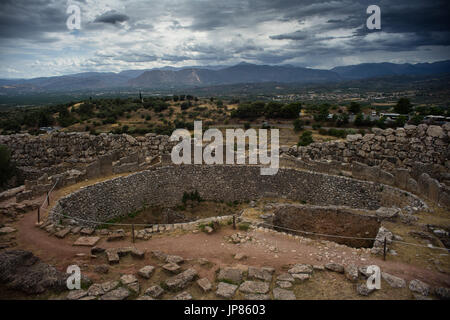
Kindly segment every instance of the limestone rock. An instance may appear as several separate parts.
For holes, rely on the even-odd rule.
[[[356,282],[358,279],[358,268],[354,265],[349,265],[344,268],[346,278],[351,281],[354,282]]]
[[[312,274],[313,270],[312,266],[307,264],[297,264],[292,267],[292,268],[288,270],[288,273],[293,274],[297,274],[301,273],[308,274]]]
[[[293,286],[292,282],[286,281],[277,281],[276,284],[278,287],[285,289],[288,289],[292,287]]]
[[[223,280],[238,284],[242,281],[243,271],[239,269],[235,268],[225,267],[226,268],[221,268],[219,272],[218,279],[219,281],[223,281]]]
[[[130,290],[134,292],[139,293],[140,289],[139,283],[137,278],[133,275],[131,274],[127,274],[129,275],[123,275],[120,279],[120,280],[122,283],[124,285]]]
[[[138,275],[144,278],[149,279],[154,271],[155,269],[155,267],[148,265],[149,266],[145,266],[138,271]]]
[[[119,263],[120,259],[117,250],[113,249],[107,249],[106,252],[107,257],[109,264],[114,264]]]
[[[113,290],[120,286],[120,282],[115,280],[111,280],[113,281],[108,281],[101,284],[102,288],[104,292],[108,292]]]
[[[205,293],[210,291],[211,289],[212,291],[212,285],[208,278],[202,278],[196,281],[198,285]]]
[[[175,300],[192,300],[193,298],[190,293],[189,293],[185,291],[179,294],[174,297]]]
[[[277,281],[285,281],[294,282],[295,280],[293,276],[290,274],[288,273],[284,273],[282,274],[277,277]]]
[[[240,291],[244,293],[255,294],[266,294],[269,290],[269,285],[267,282],[255,281],[246,281],[240,285],[239,290]]]
[[[135,248],[134,247],[131,251],[131,255],[134,257],[139,259],[143,259],[145,255],[145,251],[140,250]]]
[[[122,287],[121,286],[120,288],[113,290],[107,293],[100,297],[101,300],[124,300],[130,296],[129,292],[126,288]]]
[[[87,291],[81,289],[79,290],[71,290],[67,296],[66,299],[71,300],[78,300],[88,295]]]
[[[247,300],[271,300],[270,295],[266,294],[247,294],[243,297]]]
[[[11,233],[16,232],[16,229],[15,229],[11,227],[3,227],[1,228],[0,229],[0,235],[3,235]]]
[[[94,267],[94,272],[102,274],[107,274],[109,271],[109,266],[104,264],[100,265],[98,265]]]
[[[445,300],[450,300],[450,290],[449,288],[439,287],[434,290],[435,295],[440,299]]]
[[[296,296],[295,295],[292,291],[280,288],[274,288],[273,291],[273,295],[275,300],[296,300]]]
[[[196,278],[198,274],[196,270],[191,268],[190,268],[185,271],[181,273],[166,280],[165,284],[166,284],[170,291],[171,290],[179,290],[184,288],[192,281]]]
[[[414,292],[418,293],[424,296],[428,296],[430,293],[431,288],[430,287],[429,285],[417,279],[416,279],[409,281],[409,289]]]
[[[183,262],[184,260],[181,256],[173,255],[167,255],[165,259],[166,262],[168,263],[172,263],[179,264]]]
[[[3,283],[8,288],[21,291],[30,294],[37,294],[42,293],[46,290],[67,290],[66,281],[68,275],[57,270],[54,267],[42,262],[38,257],[34,256],[31,252],[20,250],[11,250],[0,253],[0,283]]]
[[[95,245],[100,239],[100,237],[79,237],[74,244],[74,246],[95,246]]]
[[[376,210],[375,215],[380,218],[383,219],[392,219],[398,216],[398,215],[400,211],[398,208],[392,208],[380,207],[380,208]]]
[[[344,273],[344,267],[342,265],[335,263],[329,263],[325,265],[325,268],[328,270],[340,273]]]
[[[70,233],[71,229],[72,228],[66,228],[64,229],[63,229],[55,233],[55,236],[62,239],[63,237],[64,239],[66,235]],[[0,230],[0,235],[1,233],[1,228]]]
[[[177,273],[179,272],[181,268],[178,264],[174,263],[167,263],[162,266],[163,269],[168,271],[172,273]]]
[[[105,293],[103,289],[101,284],[94,284],[89,287],[87,292],[89,296],[99,296],[104,294]]]
[[[404,279],[394,276],[384,272],[381,272],[381,275],[382,279],[386,281],[391,287],[396,288],[402,288],[406,287],[406,283]]]
[[[251,279],[255,279],[270,282],[272,279],[272,274],[268,270],[263,268],[249,267],[248,272],[248,278]]]
[[[162,288],[158,285],[154,285],[154,286],[149,287],[145,292],[144,294],[150,296],[155,299],[159,297],[164,293],[164,289]]]
[[[221,282],[220,281],[217,287],[216,295],[220,297],[228,299],[233,297],[238,287],[237,285]]]
[[[369,289],[366,284],[367,283],[357,284],[357,292],[358,294],[363,296],[367,296],[375,290],[373,289]]]

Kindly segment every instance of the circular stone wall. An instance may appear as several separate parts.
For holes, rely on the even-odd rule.
[[[309,204],[325,206],[332,205],[370,210],[374,210],[382,206],[392,206],[403,207],[407,205],[418,207],[426,206],[419,198],[402,190],[377,183],[330,175],[288,168],[280,168],[277,174],[272,176],[261,176],[259,166],[237,165],[182,165],[160,167],[105,181],[83,188],[60,199],[50,213],[50,218],[54,222],[61,221],[61,214],[75,219],[104,222],[140,209],[147,205],[170,207],[180,204],[184,192],[198,191],[204,200],[233,201],[244,201],[262,198],[285,198]],[[78,221],[80,225],[95,227],[95,223]]]

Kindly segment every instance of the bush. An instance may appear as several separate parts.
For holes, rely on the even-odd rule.
[[[16,169],[14,164],[12,163],[11,158],[11,153],[9,149],[6,145],[0,145],[0,186],[4,186],[10,178],[14,176],[16,172]]]
[[[238,229],[243,231],[247,231],[249,229],[250,225],[249,223],[241,223],[238,225]]]
[[[298,146],[307,146],[315,141],[313,139],[312,136],[312,132],[310,131],[305,131],[300,138],[299,143],[298,141]]]
[[[408,98],[400,98],[397,103],[394,107],[394,111],[400,114],[409,114],[412,110],[412,106]]]
[[[293,122],[294,130],[295,132],[299,132],[299,131],[303,130],[304,123],[303,121],[299,119],[295,119]]]
[[[183,195],[182,199],[183,205],[187,205],[185,204],[189,201],[195,202],[194,201],[198,202],[198,203],[202,201],[202,199],[200,195],[196,189],[195,191],[191,192],[184,192]]]

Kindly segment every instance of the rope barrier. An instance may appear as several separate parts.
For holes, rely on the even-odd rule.
[[[49,200],[49,196],[56,186],[59,181],[59,178],[58,178],[53,186],[47,194],[47,195],[43,202],[39,208],[42,209],[44,205],[47,201],[48,204]]]
[[[301,233],[311,235],[327,237],[344,239],[367,240],[375,241],[377,238],[358,237],[346,236],[333,235],[300,230],[293,229],[285,227],[276,226],[276,228],[298,233]],[[97,225],[128,226],[141,226],[148,227],[150,224],[130,224],[122,223],[102,222],[91,220],[72,217],[59,213],[55,213],[56,215],[75,220],[81,222],[92,223]],[[430,247],[425,245],[416,244],[399,240],[390,240],[393,242],[406,245],[409,245],[431,249],[442,250],[448,251],[448,249],[434,246]],[[273,225],[263,222],[246,218],[240,218],[245,222],[256,223],[260,225],[265,225],[270,227],[274,227]]]
[[[298,230],[285,227],[276,226],[276,228],[283,229],[288,231],[302,233],[312,235],[313,235],[336,238],[350,239],[361,240],[371,240],[375,241],[377,239],[375,238],[354,237],[348,236],[343,236],[324,234],[311,232],[302,230]],[[393,238],[392,242],[398,243],[406,245],[410,245],[420,247],[431,249],[443,250],[447,251],[450,249],[440,247],[436,247],[434,246],[430,247],[425,245],[417,244],[412,243],[399,240],[394,240]],[[255,220],[250,220],[252,219],[245,218],[244,221],[253,222],[263,225],[274,227],[274,226],[266,223]]]

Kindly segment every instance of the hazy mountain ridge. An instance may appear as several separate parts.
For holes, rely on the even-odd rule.
[[[347,66],[336,67],[331,70],[339,74],[343,79],[364,79],[385,76],[408,75],[427,75],[445,73],[450,72],[450,60],[431,63],[407,64],[381,63],[369,63]]]
[[[246,63],[241,63],[234,66],[220,68],[216,66],[209,67],[191,67],[179,68],[169,67],[146,70],[126,70],[118,73],[110,72],[89,72],[60,76],[35,78],[31,79],[0,79],[0,93],[7,94],[34,92],[46,92],[73,91],[87,89],[106,89],[131,87],[136,88],[161,88],[196,87],[245,83],[261,83],[268,82],[291,83],[330,83],[351,80],[365,79],[388,76],[417,75],[430,75],[450,72],[450,60],[431,63],[407,64],[379,63],[367,63],[356,65],[336,67],[330,70],[313,69],[286,65],[281,66],[257,65]]]

